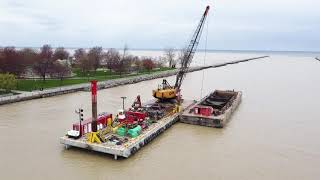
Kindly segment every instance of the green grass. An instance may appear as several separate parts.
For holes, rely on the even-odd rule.
[[[19,79],[17,85],[17,90],[28,91],[36,90],[40,90],[42,87],[43,89],[57,87],[62,86],[78,84],[83,83],[89,82],[87,80],[83,79],[65,79],[62,81],[61,81],[57,79],[52,79],[46,80],[44,83],[43,81],[39,79],[35,80],[25,79]]]
[[[105,72],[104,70],[100,70],[95,73],[93,72],[89,72],[89,76],[84,76],[81,72],[80,70],[76,69],[72,70],[75,75],[73,78],[69,78],[61,80],[59,79],[48,79],[44,82],[40,79],[18,79],[17,88],[17,90],[28,91],[44,89],[57,87],[77,84],[86,83],[94,79],[100,81],[119,78],[130,77],[145,74],[149,74],[156,72],[170,70],[174,70],[171,68],[160,68],[150,71],[144,70],[134,74],[124,74],[120,77],[119,73],[111,73],[111,71],[109,71]]]
[[[8,92],[0,90],[0,95],[3,95],[11,93],[9,92]]]
[[[81,70],[77,68],[75,68],[74,67],[73,72],[75,75],[75,77],[86,77],[90,76],[88,77],[104,76],[108,76],[114,74],[116,73],[113,73],[109,70],[97,70],[96,72],[92,71],[91,71],[87,73],[85,73],[81,72]]]

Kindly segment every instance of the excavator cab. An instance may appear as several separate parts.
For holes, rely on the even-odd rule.
[[[161,100],[168,100],[175,99],[176,97],[176,89],[169,84],[166,79],[163,79],[163,80],[162,84],[158,86],[158,88],[159,89],[153,90],[153,96],[158,99]]]

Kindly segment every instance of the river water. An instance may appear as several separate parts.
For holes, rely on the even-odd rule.
[[[178,123],[128,159],[113,160],[112,156],[76,149],[65,150],[63,146],[59,144],[59,137],[63,135],[77,118],[73,110],[83,106],[86,118],[90,116],[90,93],[82,92],[0,106],[0,179],[136,179],[147,180],[154,179],[238,179],[319,179],[320,175],[320,113],[319,109],[320,105],[320,62],[313,59],[315,54],[290,54],[224,52],[220,53],[207,53],[206,64],[270,54],[270,58],[213,69],[204,70],[204,78],[203,95],[215,89],[234,89],[243,91],[243,101],[233,116],[231,122],[223,129],[215,129]],[[159,79],[98,91],[98,111],[116,112],[122,106],[120,96],[127,96],[126,106],[130,105],[137,94],[141,94],[143,102],[151,99],[151,91],[162,80]],[[199,99],[201,95],[202,70],[187,75],[182,88],[184,99]],[[194,64],[201,64],[204,53],[198,53]],[[134,52],[145,55],[153,52]],[[175,78],[171,77],[167,79],[172,82]]]

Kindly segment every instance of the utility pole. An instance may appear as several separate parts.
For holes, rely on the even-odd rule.
[[[75,110],[75,113],[79,115],[79,135],[82,136],[82,132],[81,123],[83,120],[83,110],[84,109],[80,108],[77,110],[79,111]]]
[[[92,80],[91,82],[91,86],[92,102],[92,127],[91,125],[92,129],[92,132],[97,132],[97,82],[96,80]]]
[[[124,109],[124,102],[127,97],[123,96],[124,97],[121,97],[123,101],[123,111]]]

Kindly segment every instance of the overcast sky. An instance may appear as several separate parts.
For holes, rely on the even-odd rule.
[[[199,0],[78,0],[0,0],[0,46],[30,46],[37,47],[47,43],[53,46],[78,47],[102,46],[106,48],[113,47],[120,48],[126,44],[131,48],[163,48],[168,47],[181,48],[186,44],[201,17],[206,5],[210,5],[211,7],[208,19],[208,48],[222,50],[267,50],[320,51],[320,0],[219,0],[213,1]],[[206,36],[206,29],[204,29],[200,48],[204,48],[204,40]]]

